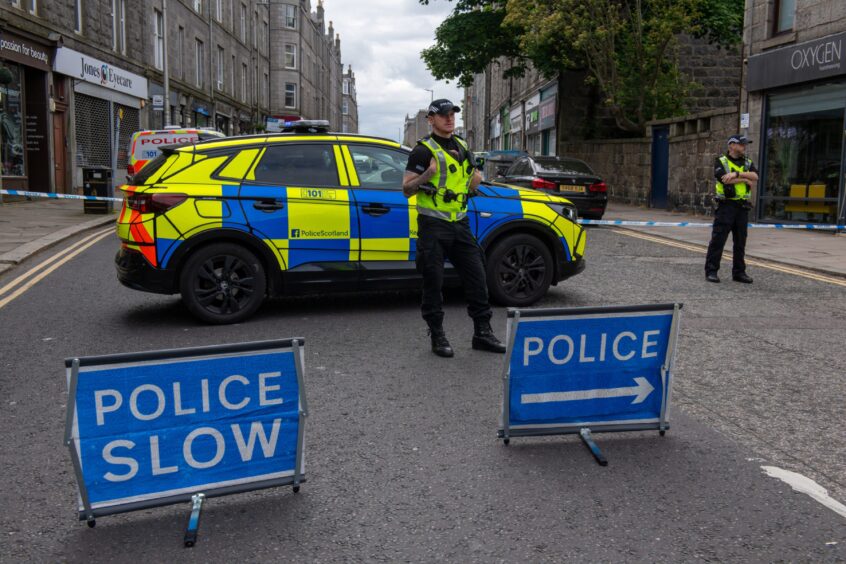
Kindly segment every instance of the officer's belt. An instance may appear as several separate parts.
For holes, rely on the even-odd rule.
[[[419,215],[424,215],[450,221],[458,221],[462,219],[467,215],[466,212],[454,212],[452,213],[433,209],[419,206],[417,206],[417,211]]]

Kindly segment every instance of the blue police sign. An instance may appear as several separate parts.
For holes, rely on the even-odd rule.
[[[287,484],[298,486],[303,479],[303,420],[306,410],[303,382],[303,339],[292,339],[66,360],[70,396],[65,437],[77,475],[80,495],[80,519],[189,500],[193,494],[202,492],[207,497]]]
[[[500,433],[502,437],[581,432],[584,428],[599,431],[657,429],[663,432],[668,427],[667,414],[675,341],[678,329],[679,304],[664,305],[555,309],[509,310],[508,349],[504,369],[504,398]]]

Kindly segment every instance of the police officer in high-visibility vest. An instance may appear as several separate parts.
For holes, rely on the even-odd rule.
[[[715,160],[716,198],[718,203],[710,242],[708,248],[705,267],[706,279],[711,282],[720,283],[718,273],[722,254],[729,232],[733,239],[733,256],[732,279],[738,282],[750,284],[754,281],[746,272],[745,249],[747,236],[748,212],[751,207],[751,188],[758,180],[757,168],[746,155],[746,146],[752,142],[742,135],[733,135],[728,140],[728,151]]]
[[[432,102],[428,110],[428,121],[432,129],[432,135],[420,140],[410,155],[403,181],[403,194],[409,198],[416,195],[416,204],[418,216],[418,235],[416,253],[417,266],[423,278],[422,315],[428,326],[432,350],[437,356],[452,357],[454,353],[443,328],[442,291],[445,259],[449,259],[460,276],[468,306],[467,311],[474,322],[473,349],[504,353],[506,348],[494,335],[490,323],[492,313],[489,304],[483,253],[472,233],[467,215],[468,199],[474,194],[481,181],[472,153],[462,139],[454,135],[455,114],[461,110],[447,99],[440,99]]]

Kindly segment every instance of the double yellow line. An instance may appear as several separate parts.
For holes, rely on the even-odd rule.
[[[92,234],[75,243],[63,251],[58,253],[42,262],[7,284],[0,289],[0,309],[6,305],[43,279],[58,268],[113,232],[115,228],[111,227]]]
[[[839,278],[809,271],[759,259],[751,259],[747,258],[746,263],[752,265],[825,283],[846,287],[846,280]],[[698,253],[703,253],[707,251],[707,246],[674,241],[659,237],[648,235],[638,232],[621,229],[612,229],[613,232],[631,237],[649,241]],[[731,260],[731,253],[725,253],[724,260]]]

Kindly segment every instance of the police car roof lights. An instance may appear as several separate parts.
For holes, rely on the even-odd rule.
[[[294,122],[292,122],[284,127],[282,131],[286,133],[294,132],[297,133],[325,133],[329,131],[330,127],[329,121],[325,120],[301,120]]]

